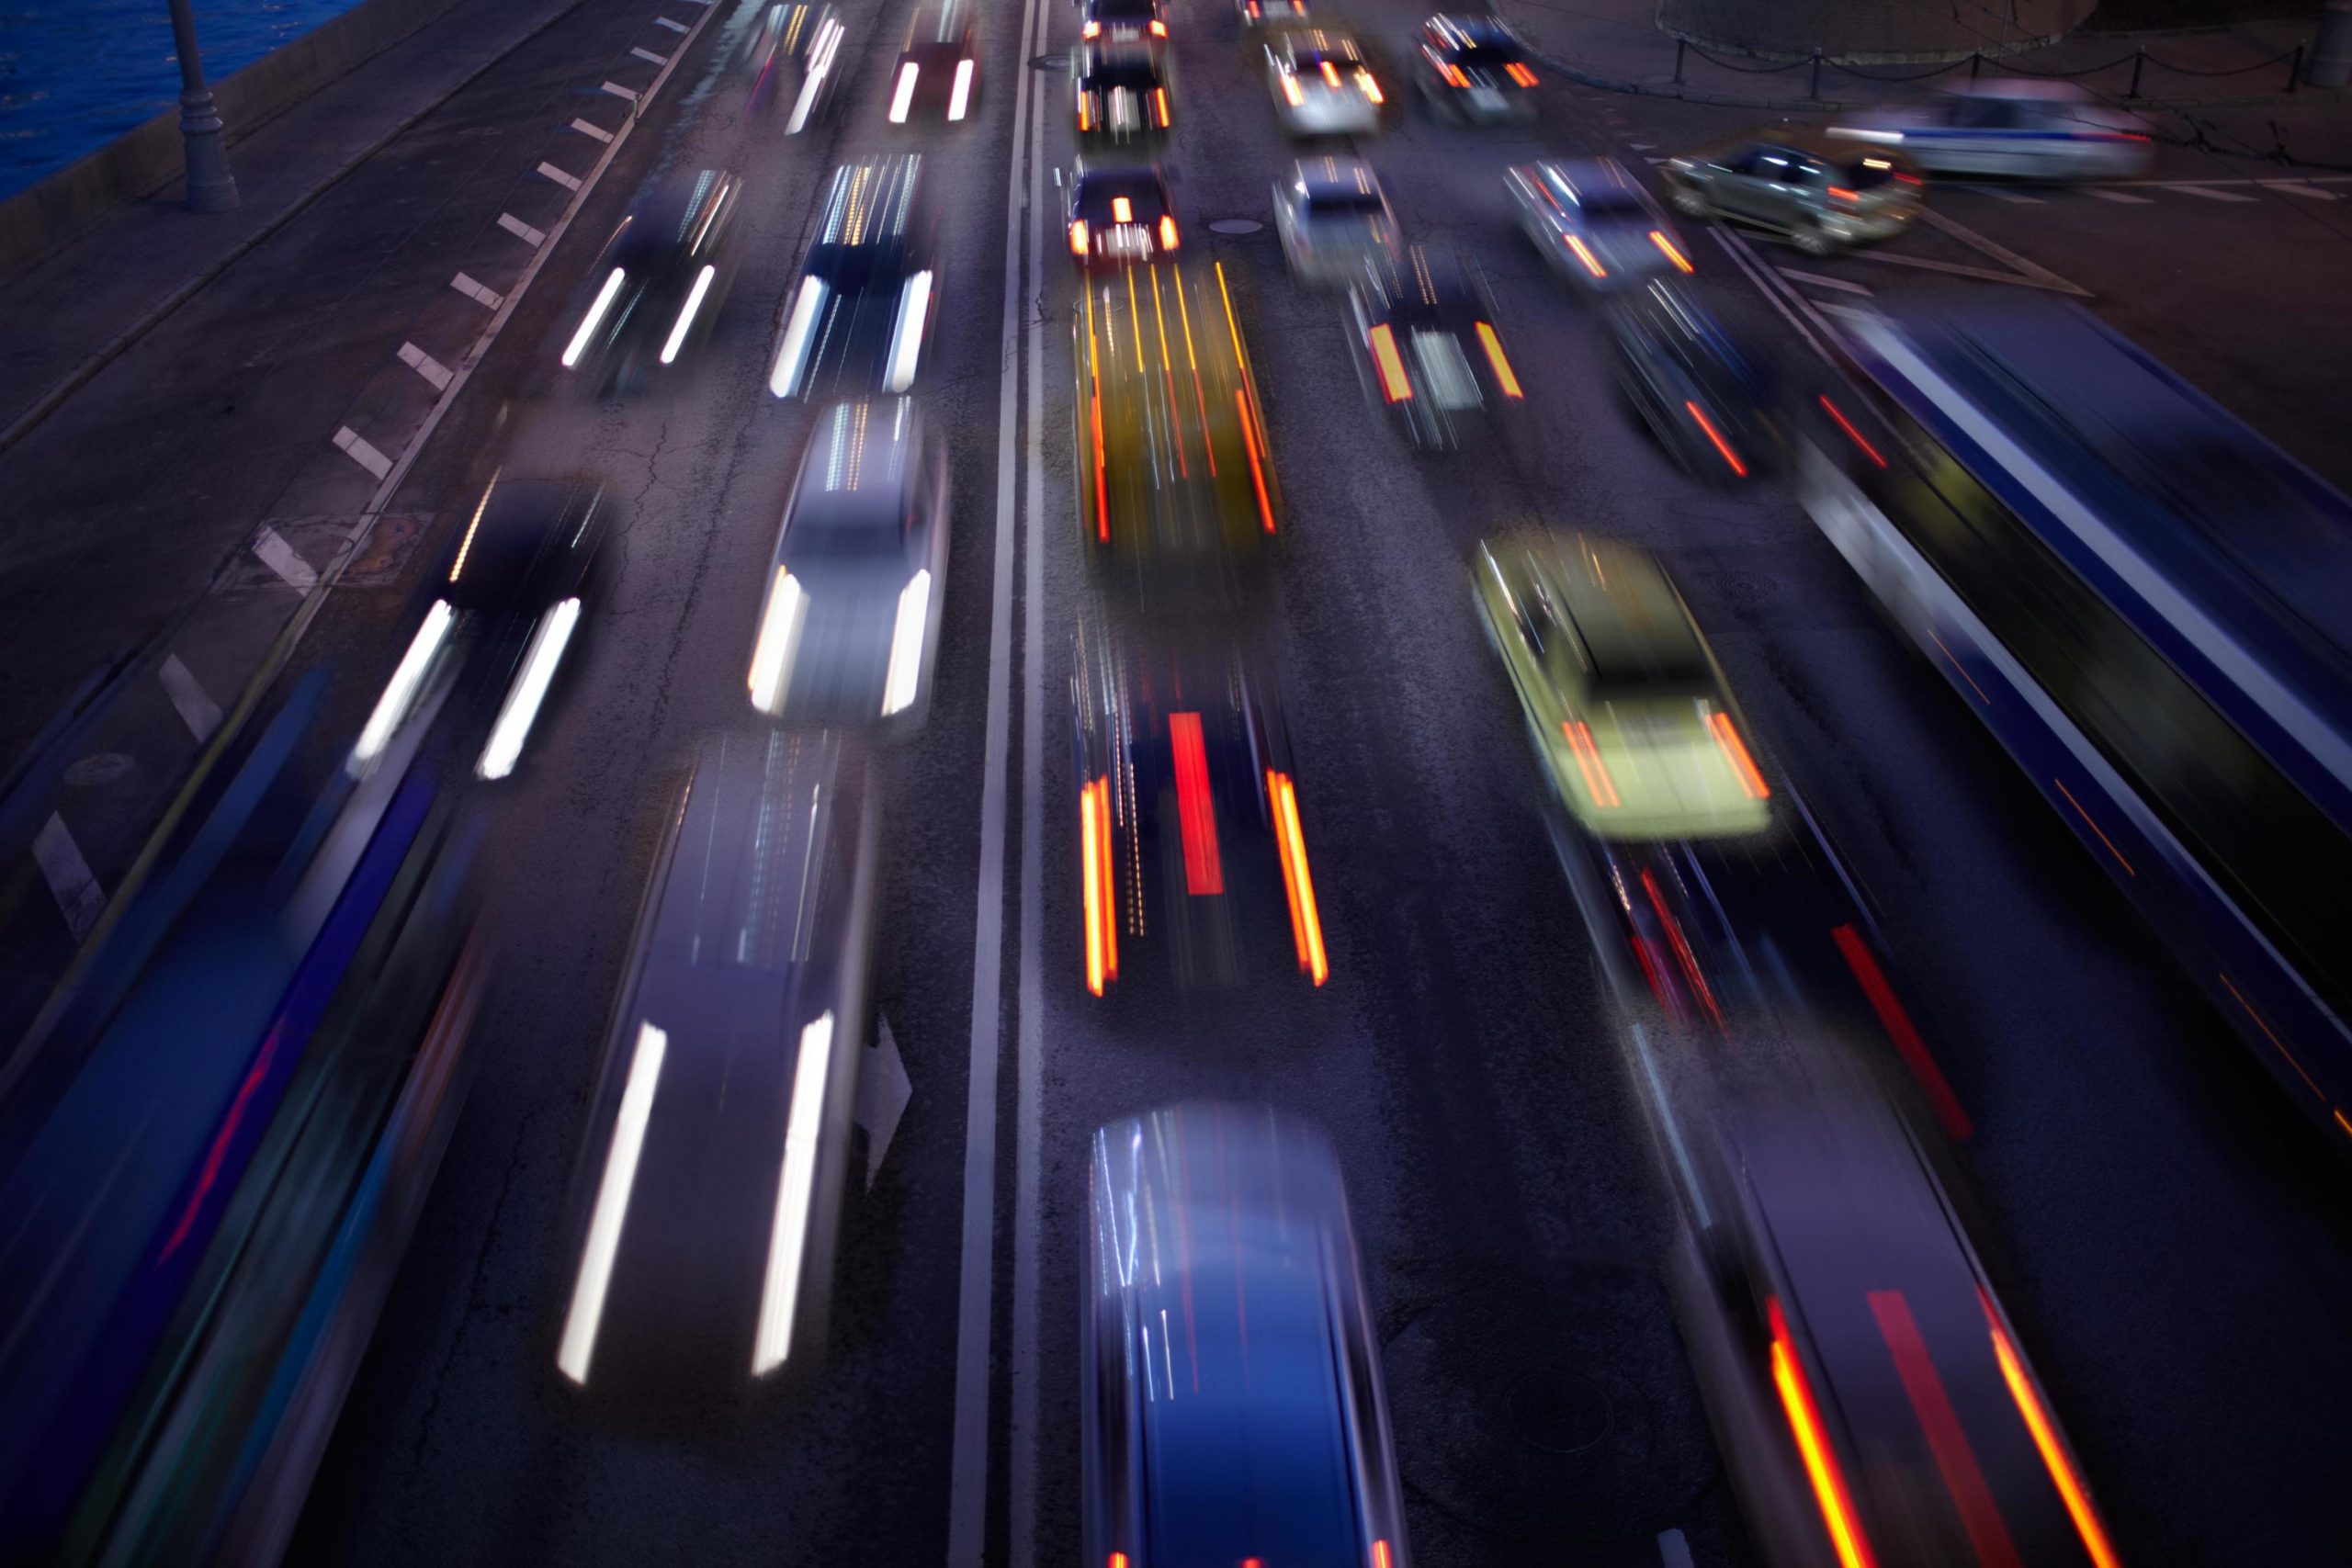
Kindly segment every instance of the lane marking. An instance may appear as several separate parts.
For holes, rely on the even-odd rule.
[[[393,461],[378,448],[346,426],[339,428],[333,439],[334,445],[380,481],[390,470]],[[265,528],[264,532],[270,539],[278,537]],[[308,583],[297,584],[307,592]]]
[[[996,1151],[1001,1023],[1011,644],[1016,508],[1014,468],[1020,334],[1024,329],[1021,246],[1025,200],[1018,175],[1025,127],[1033,123],[1032,71],[1019,73],[1008,177],[997,461],[996,537],[987,698],[980,853],[978,881],[959,1271],[949,1527],[946,1559],[950,1568],[984,1568],[988,1512]],[[1029,0],[1023,10],[1019,59],[1033,57],[1043,0]]]
[[[578,191],[582,183],[579,178],[544,160],[537,166],[536,173],[570,191]]]
[[[498,226],[503,229],[535,248],[542,246],[546,238],[545,232],[528,224],[510,214],[502,212],[498,220]]]
[[[1781,276],[1802,283],[1867,297],[1872,296],[1874,291],[1866,286],[1838,278],[1782,266],[1774,268]]]
[[[2052,271],[2001,245],[1931,209],[1923,209],[1920,215],[1931,224],[1953,238],[2004,264],[2041,287],[2088,298],[2089,292],[2069,282]]]
[[[2213,188],[2205,186],[2190,184],[2177,184],[2168,187],[2181,193],[2219,202],[2234,203],[2249,203],[2255,201],[2256,197],[2236,192]]]
[[[398,357],[415,370],[437,390],[445,390],[454,374],[413,343],[404,342],[398,352]]]
[[[635,91],[607,80],[601,84],[601,90],[634,104],[638,101],[639,96]]]
[[[1667,157],[1652,155],[1645,157],[1645,162],[1652,165],[1657,165],[1665,164],[1669,161]]]
[[[462,271],[452,279],[451,288],[494,310],[503,304],[503,296],[473,279]]]
[[[2100,199],[2118,204],[2152,205],[2151,198],[2126,193],[2121,191],[2098,187],[2084,187],[2084,194]]]
[[[61,816],[53,811],[32,842],[32,854],[73,935],[78,941],[85,937],[105,908],[106,897]]]
[[[166,694],[199,745],[218,728],[223,717],[222,710],[209,696],[198,679],[175,653],[164,658],[158,673]]]
[[[654,20],[655,25],[662,27],[681,34],[686,33],[690,30],[687,25],[664,17],[657,17]]]
[[[2064,283],[2050,284],[2013,273],[1939,261],[1934,259],[1873,252],[1855,252],[1848,259],[1899,265],[2019,287],[2034,288],[2086,297],[2088,292]]]
[[[2246,186],[2256,184],[2256,180],[2245,177],[2215,177],[2191,181],[2147,180],[2108,182],[2109,189],[2118,186],[2145,188],[2181,188],[2185,186]],[[2338,184],[2352,182],[2352,174],[2309,176],[2309,184]]]
[[[2308,199],[2333,201],[2342,199],[2338,194],[2322,189],[2307,181],[2263,181],[2262,185],[2264,188],[2281,192]]]
[[[2043,198],[2011,190],[2002,186],[1984,185],[1959,185],[1948,188],[1963,190],[2012,204],[2037,205],[2042,204]]]
[[[591,123],[582,118],[575,118],[571,123],[570,129],[588,136],[600,142],[608,143],[613,140],[612,134]]]
[[[259,529],[252,547],[254,554],[287,582],[300,592],[308,593],[318,581],[318,573],[293,548],[286,539],[266,525]],[[350,434],[346,428],[341,434]],[[381,454],[374,454],[380,461]]]
[[[662,67],[668,63],[667,58],[640,47],[633,47],[630,51],[632,56]]]
[[[1679,1529],[1669,1529],[1658,1534],[1657,1544],[1663,1568],[1694,1568],[1693,1559],[1682,1531]]]

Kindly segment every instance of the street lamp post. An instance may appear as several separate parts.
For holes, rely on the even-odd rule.
[[[181,122],[187,178],[186,206],[194,212],[218,212],[235,209],[240,199],[222,139],[222,124],[203,73],[189,0],[168,0],[183,84]]]

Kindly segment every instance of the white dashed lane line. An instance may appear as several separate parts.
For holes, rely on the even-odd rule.
[[[600,142],[608,143],[613,140],[612,134],[582,118],[575,118],[569,128]]]
[[[1841,279],[1784,267],[1775,267],[1781,276],[1804,284],[1866,297],[1871,296],[1875,291],[1863,285]]]
[[[501,213],[497,225],[535,248],[544,243],[546,236],[544,231],[508,213]]]
[[[77,941],[86,936],[104,910],[107,897],[61,817],[53,811],[33,841],[32,854],[69,927]]]
[[[452,378],[452,372],[413,343],[404,342],[398,352],[398,357],[413,369],[437,390],[445,389]]]
[[[667,58],[640,47],[631,48],[630,53],[633,57],[645,61],[658,66],[665,66],[668,62]]]
[[[639,96],[635,91],[608,80],[600,85],[602,91],[632,103],[636,102]]]
[[[2252,203],[2256,197],[2234,192],[2200,185],[2178,184],[2165,187],[2185,194],[2220,202],[2235,203]]]
[[[254,555],[298,592],[308,593],[317,581],[317,573],[284,537],[266,525],[260,528],[252,547]],[[388,470],[390,463],[382,455],[345,428],[337,434],[336,444],[343,446],[346,436]],[[368,458],[358,458],[366,466],[370,466]]]
[[[334,439],[334,444],[377,479],[380,480],[391,467],[391,458],[348,427],[340,427]],[[283,540],[265,528],[264,535],[283,546]],[[266,554],[263,558],[276,568],[278,564]],[[307,591],[310,583],[303,582],[297,585]],[[278,568],[281,575],[287,575],[283,568]],[[258,544],[255,550],[260,553],[261,547]]]
[[[166,656],[160,668],[158,675],[166,694],[199,746],[219,728],[223,716],[220,707],[209,696],[197,678],[176,654]]]
[[[569,191],[576,191],[581,187],[582,180],[548,162],[542,161],[534,172]]]
[[[2084,193],[2093,197],[2118,204],[2143,205],[2152,205],[2151,198],[2124,192],[2098,187],[2086,187]]]
[[[664,17],[657,17],[654,24],[683,35],[690,30],[687,25]]]
[[[452,288],[494,311],[504,302],[502,295],[473,279],[461,271],[452,280]]]
[[[2341,199],[2338,194],[2320,188],[2316,185],[2300,181],[2261,181],[2264,188],[2280,192],[2307,199],[2331,201]]]

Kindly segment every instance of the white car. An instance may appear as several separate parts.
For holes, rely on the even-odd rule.
[[[1236,8],[1244,28],[1268,28],[1303,24],[1308,19],[1311,0],[1236,0]]]
[[[1961,85],[1940,100],[1918,107],[1869,114],[1828,129],[1832,137],[1896,147],[1930,173],[2001,175],[2056,181],[2130,177],[2144,175],[2154,163],[2154,148],[2145,121],[2129,112],[2105,107],[2075,85],[2054,81],[1988,80]]]
[[[1602,292],[1640,285],[1656,276],[1695,270],[1678,232],[1646,191],[1616,159],[1551,160],[1512,167],[1504,180],[1521,230],[1559,275],[1586,290]]]
[[[1354,39],[1343,32],[1315,29],[1283,32],[1266,45],[1269,86],[1283,130],[1294,137],[1374,133],[1379,130],[1385,94]]]
[[[1290,177],[1273,186],[1276,226],[1288,262],[1295,276],[1311,282],[1345,283],[1354,280],[1369,259],[1392,260],[1398,254],[1398,228],[1376,175],[1362,159],[1329,155],[1297,162]]]

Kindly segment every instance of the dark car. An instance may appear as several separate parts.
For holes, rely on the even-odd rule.
[[[1069,252],[1080,270],[1141,265],[1178,251],[1182,236],[1167,179],[1157,165],[1089,165],[1081,162],[1069,185],[1066,231]]]
[[[965,121],[977,101],[977,49],[971,12],[964,0],[945,0],[919,7],[910,21],[890,79],[888,120],[899,125],[917,116],[941,118],[951,125]]]
[[[1279,693],[1251,660],[1229,645],[1190,645],[1171,636],[1122,639],[1099,617],[1080,622],[1072,680],[1086,984],[1095,996],[1135,976],[1138,959],[1162,966],[1178,987],[1237,987],[1258,976],[1295,974],[1317,987],[1328,978],[1329,965]]]
[[[364,726],[347,763],[355,778],[369,773],[405,723],[437,692],[453,687],[460,695],[456,716],[477,777],[492,781],[512,773],[542,711],[560,694],[560,679],[595,605],[598,556],[615,510],[595,480],[515,479],[494,475],[439,569],[424,586],[416,632]]]
[[[741,181],[725,171],[705,170],[686,180],[666,182],[636,204],[609,241],[604,254],[589,273],[595,290],[560,357],[562,368],[582,378],[598,393],[639,389],[663,369],[687,358],[708,333],[733,280],[732,231],[741,205]]]
[[[1625,395],[1667,451],[1695,477],[1711,482],[1737,483],[1777,468],[1786,441],[1779,385],[1768,360],[1681,289],[1658,282],[1613,300],[1610,319],[1618,381]]]
[[[1856,243],[1889,239],[1905,230],[1922,210],[1924,182],[1910,158],[1890,148],[1870,146],[1788,128],[1775,128],[1713,149],[1671,159],[1662,166],[1677,210],[1692,217],[1717,217],[1785,234],[1800,251],[1818,257]]]
[[[1405,435],[1417,446],[1444,448],[1460,446],[1471,420],[1492,417],[1506,406],[1524,401],[1524,392],[1497,328],[1492,298],[1472,264],[1456,253],[1412,246],[1399,258],[1380,255],[1369,261],[1351,292],[1351,344],[1360,374],[1374,402],[1391,410]]]
[[[889,154],[838,167],[827,190],[816,235],[803,262],[798,287],[786,297],[769,388],[775,397],[838,398],[876,392],[901,393],[912,386],[937,315],[938,287],[933,254],[935,215],[922,184],[923,160],[920,154]]]
[[[1428,18],[1419,32],[1414,73],[1421,96],[1436,116],[1459,122],[1483,124],[1524,124],[1535,118],[1538,80],[1524,45],[1499,17],[1438,15]]]
[[[1155,39],[1169,37],[1164,0],[1082,0],[1080,37],[1083,41]]]
[[[1164,139],[1170,126],[1170,95],[1165,46],[1129,41],[1120,44],[1080,45],[1072,57],[1073,106],[1077,130],[1082,143],[1094,145]]]
[[[1193,1102],[1105,1124],[1092,1136],[1080,1367],[1085,1562],[1137,1568],[1262,1563],[1292,1568],[1404,1568],[1408,1561],[1398,1483],[1378,1359],[1337,1158],[1317,1132],[1263,1109]]]
[[[820,1349],[863,1032],[874,902],[876,815],[865,765],[837,732],[763,731],[717,736],[705,746],[658,857],[595,1095],[575,1200],[575,1261],[555,1358],[561,1375],[589,1392],[650,1413],[694,1419]]]
[[[830,119],[849,66],[840,57],[847,29],[836,8],[829,4],[797,3],[771,5],[746,39],[744,60],[754,80],[749,104],[755,112],[783,119],[786,134],[799,134]]]

